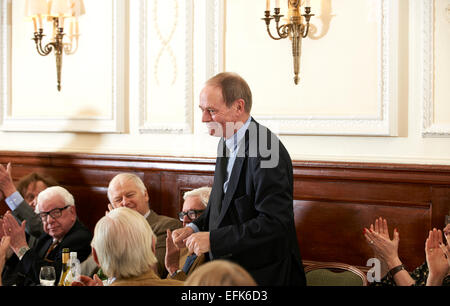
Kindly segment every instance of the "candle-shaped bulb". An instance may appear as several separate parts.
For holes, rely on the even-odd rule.
[[[37,22],[36,17],[32,17],[32,18],[34,29],[35,34],[37,31]]]
[[[266,0],[266,11],[270,11],[270,0]]]

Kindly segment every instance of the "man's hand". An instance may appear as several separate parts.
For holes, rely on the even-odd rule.
[[[181,249],[182,248],[186,247],[185,242],[187,241],[185,241],[194,231],[193,229],[187,226],[186,227],[174,230],[172,233],[172,236],[173,242],[177,248]]]
[[[5,235],[10,236],[11,238],[10,244],[15,253],[17,254],[20,248],[28,245],[26,240],[25,231],[25,227],[26,221],[24,220],[20,226],[16,220],[9,211],[4,215],[3,222],[3,228]]]
[[[208,232],[199,232],[191,235],[187,238],[186,242],[186,246],[189,250],[190,253],[194,253],[198,256],[199,256],[204,253],[206,253],[210,251],[210,233]]]
[[[6,169],[3,165],[0,164],[0,190],[3,194],[4,197],[8,197],[13,194],[16,190],[11,175],[11,163],[7,163]]]
[[[103,286],[103,282],[102,281],[98,276],[99,275],[95,274],[93,279],[89,277],[84,275],[80,275],[80,281],[76,281],[72,282],[71,286]]]
[[[165,262],[165,266],[169,273],[171,275],[176,272],[179,268],[179,262],[180,254],[179,250],[174,243],[172,238],[172,234],[169,228],[168,230],[167,228],[166,247]]]

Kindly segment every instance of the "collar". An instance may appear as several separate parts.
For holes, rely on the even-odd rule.
[[[229,151],[233,153],[237,149],[239,144],[244,137],[247,130],[251,121],[252,116],[249,116],[249,117],[242,127],[238,129],[236,133],[231,137],[227,139],[224,139],[226,147],[227,147]]]
[[[147,212],[147,213],[144,214],[144,218],[147,219],[149,216],[151,212],[150,208]]]

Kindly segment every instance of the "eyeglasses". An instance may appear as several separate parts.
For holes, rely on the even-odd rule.
[[[204,210],[189,210],[186,212],[179,212],[178,214],[180,222],[181,221],[183,221],[184,217],[184,216],[188,215],[186,216],[192,221],[199,217],[200,215]]]
[[[50,215],[53,219],[57,219],[57,218],[61,217],[62,213],[62,211],[71,206],[69,205],[66,206],[62,208],[56,208],[51,210],[47,212],[40,212],[39,214],[40,218],[44,221],[46,220],[48,215]]]

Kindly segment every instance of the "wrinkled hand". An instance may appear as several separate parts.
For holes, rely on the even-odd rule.
[[[177,229],[172,232],[172,236],[173,242],[177,248],[181,249],[182,248],[186,247],[186,239],[195,231],[191,228],[189,227],[185,227],[183,228]]]
[[[72,282],[71,286],[104,286],[102,281],[98,276],[96,273],[93,278],[93,279],[89,277],[84,275],[80,275],[80,281],[76,281]]]
[[[429,234],[425,244],[425,248],[426,258],[430,274],[441,275],[445,276],[448,273],[450,265],[450,259],[445,256],[448,254],[448,248],[443,244],[442,235],[442,231],[434,228]]]
[[[166,243],[165,266],[169,273],[169,274],[173,274],[175,272],[179,269],[179,264],[180,252],[179,250],[174,243],[172,237],[172,233],[170,229],[167,229],[166,242]]]
[[[6,236],[4,231],[3,228],[3,224],[4,224],[3,220],[3,216],[1,216],[0,219],[0,239],[4,236]]]
[[[399,260],[398,256],[399,234],[397,230],[394,230],[393,240],[391,240],[388,233],[386,234],[383,228],[383,232],[378,233],[373,230],[364,229],[364,235],[369,245],[382,262],[383,261],[390,267],[395,265],[393,263]]]
[[[10,243],[11,247],[17,255],[18,250],[22,247],[27,245],[25,230],[26,221],[24,220],[20,226],[13,216],[9,211],[3,216],[3,229],[5,234],[11,237]]]
[[[189,253],[194,253],[198,256],[202,255],[200,254],[206,253],[210,251],[210,233],[208,232],[199,232],[191,235],[187,238],[186,242],[186,246],[189,250]]]
[[[11,163],[7,163],[6,169],[3,165],[0,164],[0,190],[2,193],[3,197],[8,197],[16,191],[11,175],[11,171],[12,171],[11,167]]]
[[[375,220],[375,225],[374,227],[371,223],[370,230],[374,231],[384,237],[390,240],[389,235],[387,220],[382,218],[383,217],[379,217],[379,218]]]

